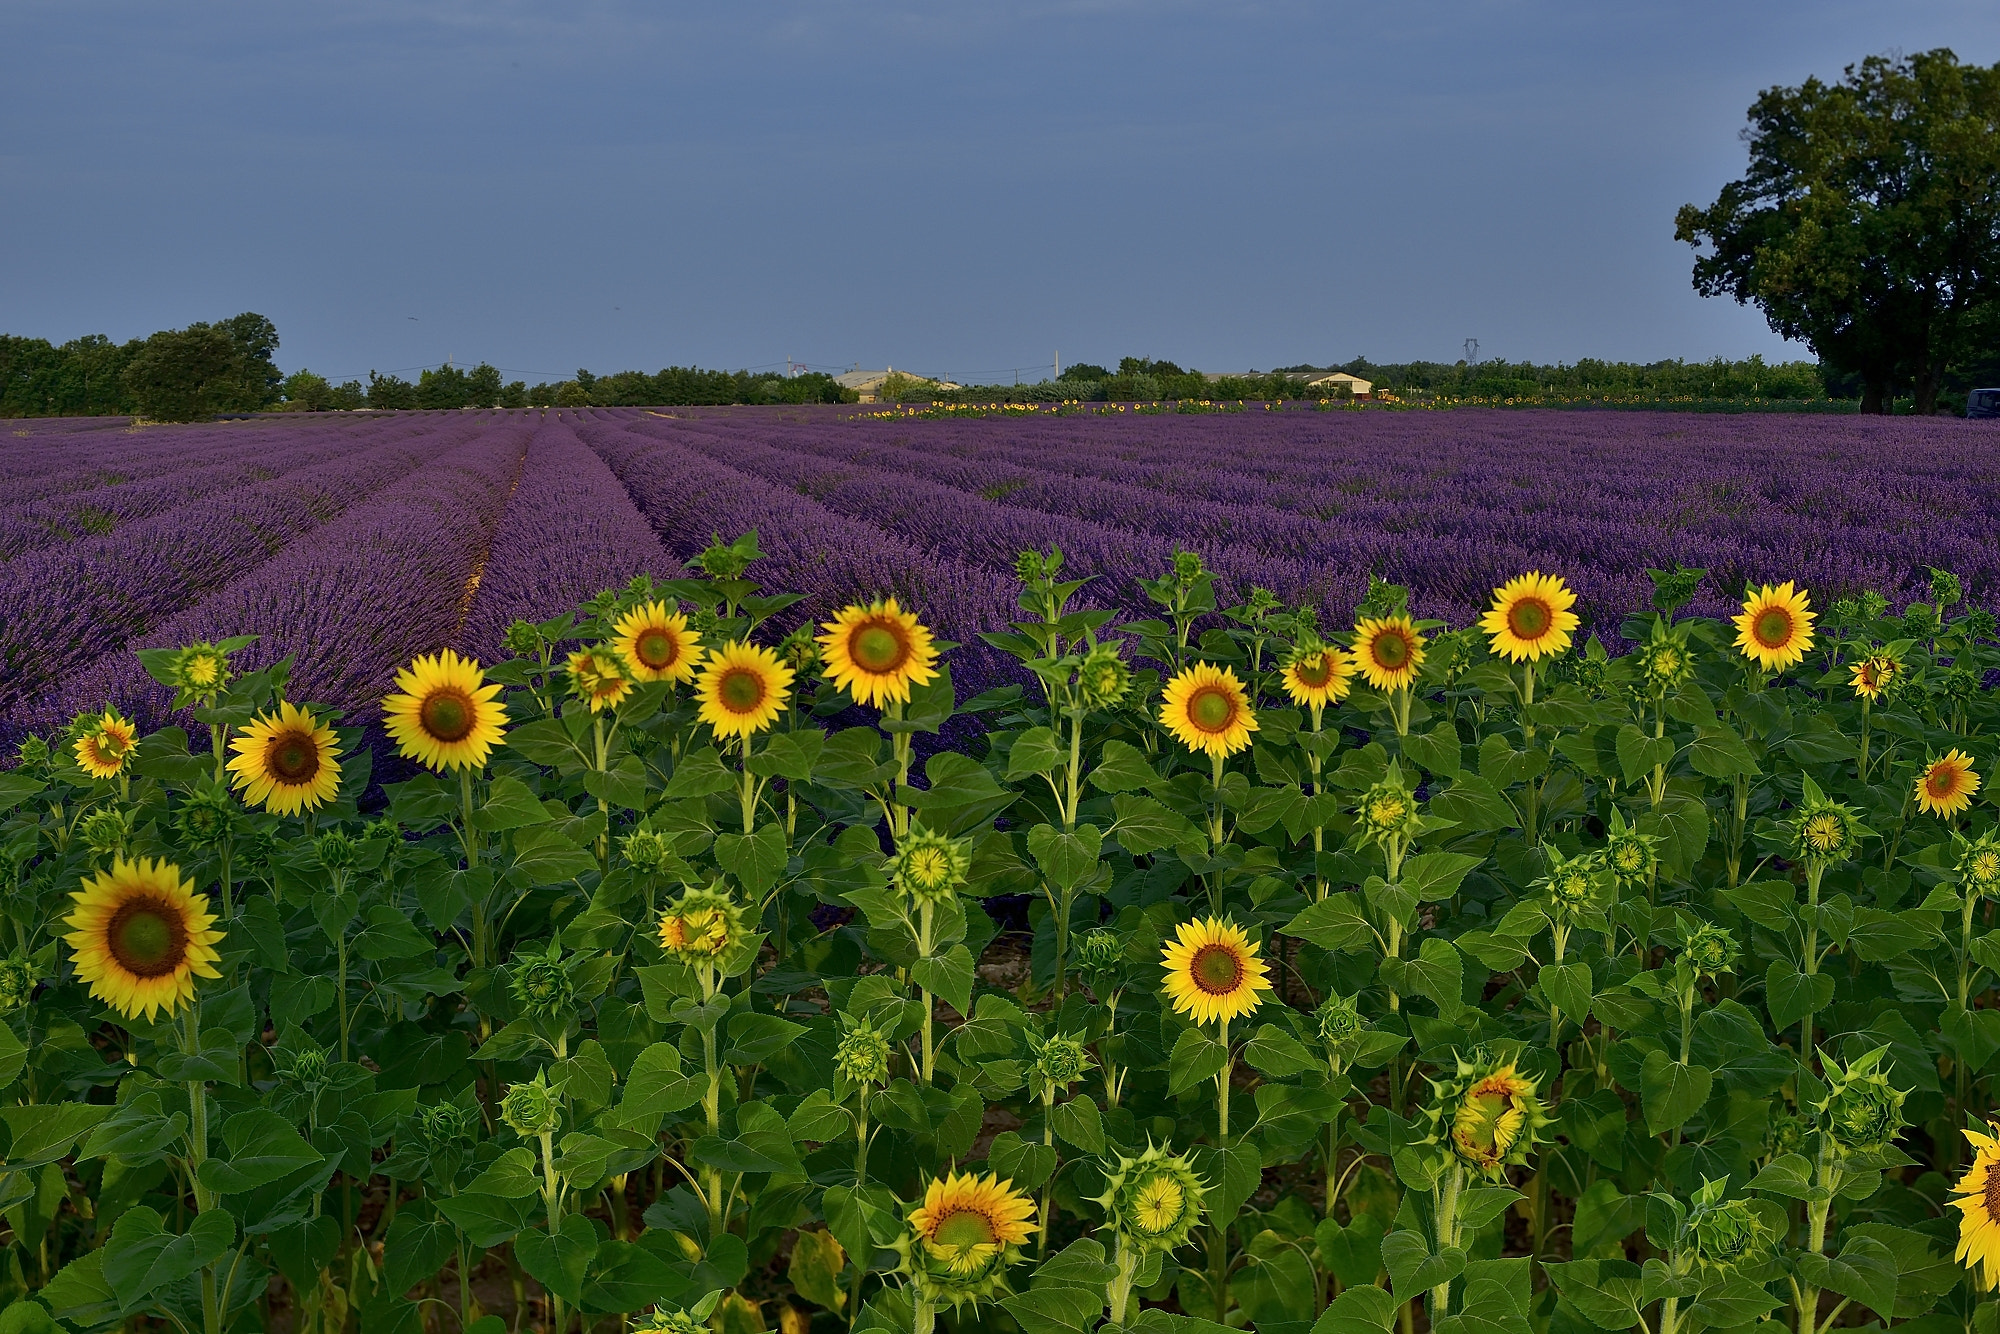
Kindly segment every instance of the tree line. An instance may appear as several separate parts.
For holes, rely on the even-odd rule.
[[[280,342],[274,323],[260,314],[248,312],[212,324],[200,322],[118,344],[103,335],[88,335],[56,346],[45,339],[0,334],[0,417],[126,415],[159,420],[193,420],[218,413],[260,411],[278,401],[283,377],[272,360]]]

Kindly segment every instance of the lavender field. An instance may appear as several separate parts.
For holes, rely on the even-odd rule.
[[[1342,621],[1376,572],[1411,586],[1417,613],[1465,625],[1499,582],[1529,567],[1561,573],[1580,594],[1587,622],[1608,635],[1650,592],[1643,567],[1674,561],[1712,571],[1696,610],[1716,615],[1745,580],[1800,579],[1820,602],[1871,587],[1898,601],[1923,594],[1931,564],[1957,570],[1980,606],[2000,595],[2000,430],[1967,421],[1624,413],[1256,411],[1219,415],[873,421],[852,408],[336,414],[135,430],[121,420],[32,421],[0,438],[0,736],[47,728],[108,699],[152,722],[167,702],[129,650],[254,632],[250,665],[297,653],[296,694],[357,709],[380,696],[400,662],[444,643],[491,658],[510,620],[546,617],[636,573],[669,574],[716,536],[758,528],[767,557],[754,571],[768,587],[811,594],[793,616],[823,613],[862,593],[896,593],[949,638],[969,642],[1012,616],[1015,553],[1058,544],[1098,605],[1143,608],[1134,580],[1157,573],[1177,545],[1201,551],[1235,597],[1258,584]]]

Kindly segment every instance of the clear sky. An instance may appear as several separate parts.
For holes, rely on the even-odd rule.
[[[1741,172],[1744,111],[1761,87],[1826,76],[1868,53],[1950,46],[1965,60],[2000,61],[2000,7],[1987,0],[1778,0],[1322,3],[1078,0],[510,3],[8,0],[0,63],[0,330],[62,339],[98,331],[120,339],[253,308],[279,325],[281,366],[345,376],[485,359],[529,381],[590,369],[886,364],[963,379],[1033,378],[1047,363],[1146,355],[1218,371],[1348,359],[1455,359],[1474,336],[1484,358],[1795,356],[1752,311],[1694,296],[1671,216]]]

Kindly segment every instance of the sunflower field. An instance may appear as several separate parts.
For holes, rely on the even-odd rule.
[[[7,1226],[0,1334],[121,1329],[383,1334],[624,1331],[1257,1330],[1270,1334],[1686,1334],[1897,1326],[1994,1334],[2000,1263],[2000,1126],[1988,1126],[2000,1053],[2000,836],[1981,784],[1992,763],[2000,628],[1944,570],[1900,613],[1873,595],[1818,609],[1804,587],[1755,585],[1721,618],[1688,610],[1717,589],[1701,570],[1661,569],[1609,654],[1559,571],[1506,579],[1476,621],[1452,630],[1380,580],[1341,623],[1263,592],[1223,606],[1214,570],[1185,550],[1143,581],[1148,616],[1088,607],[1060,549],[1018,556],[1015,620],[980,636],[1016,679],[968,695],[953,684],[954,645],[894,598],[865,599],[783,633],[797,594],[761,587],[755,535],[705,549],[684,578],[640,579],[544,622],[515,621],[485,664],[449,649],[413,655],[359,725],[296,687],[291,657],[252,667],[246,637],[147,649],[137,658],[174,710],[150,728],[108,706],[26,739],[0,781],[0,1214]]]

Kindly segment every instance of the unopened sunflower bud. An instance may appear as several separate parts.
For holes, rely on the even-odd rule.
[[[311,1087],[324,1081],[328,1070],[329,1058],[328,1052],[316,1044],[308,1043],[292,1054],[288,1075],[293,1081],[302,1086]]]
[[[189,695],[208,696],[219,692],[228,682],[230,673],[228,654],[209,642],[200,642],[180,649],[173,660],[171,671],[174,684]]]
[[[1814,1105],[1821,1130],[1847,1151],[1870,1151],[1885,1148],[1899,1137],[1907,1123],[1901,1110],[1908,1091],[1893,1088],[1886,1073],[1878,1067],[1889,1048],[1883,1045],[1843,1067],[1837,1060],[1826,1061],[1827,1097]]]
[[[456,1103],[446,1102],[420,1108],[417,1114],[418,1131],[428,1146],[436,1149],[473,1139],[476,1116]]]
[[[1205,1187],[1188,1158],[1172,1154],[1149,1143],[1147,1149],[1135,1158],[1120,1154],[1100,1164],[1106,1181],[1106,1192],[1093,1200],[1104,1208],[1106,1219],[1119,1236],[1141,1252],[1169,1252],[1184,1244],[1201,1218],[1205,1207]]]
[[[235,831],[240,809],[224,788],[216,786],[202,788],[181,804],[174,817],[174,825],[180,841],[190,847],[204,849],[219,845]]]
[[[52,752],[48,743],[41,736],[31,734],[23,739],[17,747],[17,758],[21,768],[33,768],[42,766],[50,760]]]
[[[1479,1049],[1470,1059],[1458,1058],[1454,1075],[1432,1082],[1433,1100],[1423,1114],[1430,1124],[1429,1142],[1445,1146],[1470,1168],[1490,1178],[1498,1178],[1507,1166],[1525,1164],[1541,1128],[1550,1122],[1537,1095],[1537,1083],[1519,1072],[1513,1061],[1502,1061]]]
[[[652,1311],[632,1327],[636,1334],[709,1334],[709,1325],[680,1308],[660,1307]]]
[[[2000,617],[1996,617],[1993,612],[1983,609],[1977,609],[1968,613],[1964,620],[1964,631],[1969,638],[1977,640],[1992,640],[2000,631]]]
[[[1686,1222],[1685,1231],[1699,1264],[1710,1271],[1726,1271],[1756,1260],[1769,1253],[1776,1242],[1775,1232],[1749,1201],[1741,1199],[1723,1201],[1719,1199],[1721,1182],[1710,1182],[1696,1195],[1696,1203]]]
[[[1132,679],[1130,670],[1121,658],[1119,646],[1100,643],[1087,654],[1079,669],[1078,682],[1086,707],[1099,710],[1112,708],[1122,702],[1130,690]]]
[[[796,676],[800,678],[808,677],[818,668],[821,661],[821,650],[812,625],[808,623],[793,630],[779,645],[778,652],[780,659],[793,669]]]
[[[540,1071],[532,1082],[513,1084],[502,1099],[501,1116],[504,1123],[524,1138],[553,1133],[562,1122],[558,1088],[551,1088],[546,1081],[546,1071]]]
[[[863,1088],[881,1086],[887,1083],[891,1044],[885,1032],[876,1028],[865,1018],[843,1015],[842,1020],[845,1029],[836,1046],[834,1061],[837,1074],[849,1084]]]
[[[39,971],[31,960],[17,954],[0,960],[0,1013],[9,1013],[26,1005],[31,998],[40,979]]]
[[[1024,584],[1035,584],[1048,578],[1048,571],[1045,557],[1038,551],[1029,550],[1019,553],[1016,558],[1015,571],[1017,579]]]
[[[503,641],[505,648],[514,657],[533,657],[539,654],[545,642],[540,630],[532,623],[518,618],[507,627]]]
[[[1362,834],[1370,842],[1385,844],[1393,840],[1414,838],[1421,826],[1422,817],[1414,791],[1402,778],[1399,767],[1393,763],[1386,776],[1363,792],[1356,808]]]
[[[535,1018],[551,1018],[565,1013],[573,1006],[575,991],[573,982],[563,962],[559,945],[552,944],[547,953],[528,953],[516,956],[511,965],[510,991],[523,1012]]]
[[[1852,808],[1827,799],[1809,776],[1804,779],[1802,800],[1789,824],[1793,854],[1798,861],[1808,866],[1826,867],[1850,859],[1856,855],[1865,832]]]
[[[1091,929],[1077,938],[1073,957],[1076,968],[1087,977],[1094,980],[1111,978],[1123,968],[1125,942],[1116,931],[1101,927]]]
[[[332,873],[351,869],[356,860],[357,850],[354,840],[337,829],[320,835],[315,841],[315,855],[321,866]]]
[[[100,808],[86,817],[78,831],[80,839],[87,850],[98,857],[122,855],[131,835],[131,815],[127,812],[111,808]]]
[[[1342,1055],[1349,1051],[1365,1028],[1365,1022],[1360,1013],[1357,998],[1331,994],[1315,1011],[1314,1018],[1321,1039],[1331,1054]]]
[[[1967,841],[1960,837],[1963,848],[1955,868],[1962,890],[1969,895],[1988,898],[2000,897],[2000,841],[1990,829],[1975,840]]]
[[[1731,972],[1736,953],[1735,939],[1731,933],[1714,923],[1700,921],[1682,928],[1679,940],[1681,960],[1696,978],[1708,978]]]
[[[1092,1057],[1079,1034],[1058,1034],[1045,1039],[1029,1038],[1030,1046],[1035,1058],[1036,1072],[1045,1085],[1053,1089],[1064,1089],[1081,1078],[1093,1064]]]
[[[1545,848],[1551,866],[1548,873],[1534,883],[1547,894],[1554,912],[1570,917],[1598,906],[1604,897],[1604,874],[1596,853],[1587,853],[1565,859],[1555,848]]]
[[[1602,863],[1621,885],[1631,885],[1644,882],[1654,874],[1660,864],[1657,850],[1658,836],[1641,833],[1636,827],[1627,826],[1621,813],[1614,806],[1612,825],[1602,854]]]
[[[966,883],[971,866],[970,839],[954,839],[918,826],[898,842],[897,850],[887,866],[891,880],[902,893],[915,901],[942,902],[952,898]]]
[[[1185,550],[1177,550],[1172,557],[1173,579],[1184,588],[1190,587],[1206,573],[1205,565],[1199,553]]]
[[[621,839],[620,846],[629,863],[637,870],[650,874],[658,874],[678,860],[667,840],[659,834],[650,830],[641,829]]]

